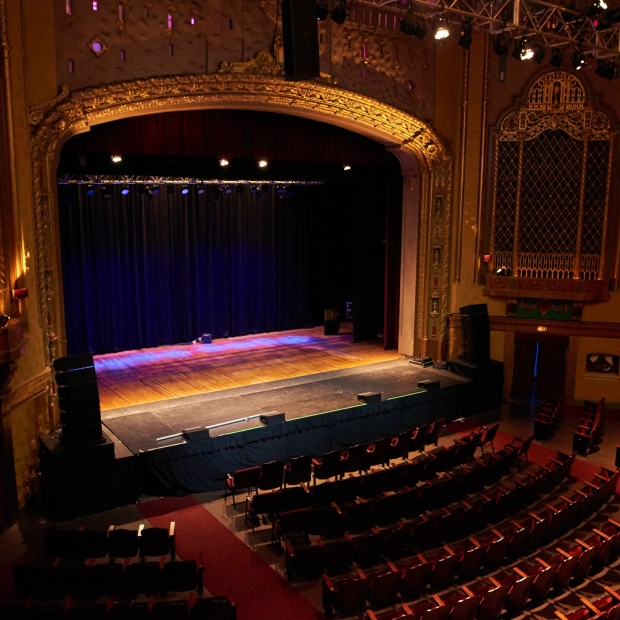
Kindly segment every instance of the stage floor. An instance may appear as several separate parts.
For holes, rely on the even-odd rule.
[[[133,401],[137,394],[162,395],[152,387],[164,382],[167,391],[187,391],[191,393],[172,398],[163,396],[120,407],[102,409],[102,419],[108,430],[134,454],[171,443],[156,440],[196,426],[209,426],[243,417],[275,411],[283,412],[291,419],[358,405],[357,394],[366,391],[382,392],[383,400],[419,391],[418,381],[439,378],[442,387],[468,381],[449,372],[416,367],[393,351],[384,351],[378,342],[353,343],[352,334],[342,333],[335,336],[323,336],[321,328],[224,340],[221,344],[168,347],[96,357],[96,366],[102,401],[113,402],[111,391],[120,390],[122,398],[133,391]],[[233,432],[257,427],[258,419],[220,427],[213,435]],[[202,374],[210,389],[198,391]],[[232,383],[236,385],[227,389],[217,389],[214,385]],[[186,383],[173,389],[175,381]],[[137,366],[130,366],[132,358]],[[302,361],[310,359],[309,366]]]
[[[397,350],[386,351],[379,340],[354,343],[350,323],[341,323],[341,333],[325,337],[322,327],[214,340],[210,345],[177,345],[95,356],[95,362],[102,410],[115,409],[257,384],[399,359]]]

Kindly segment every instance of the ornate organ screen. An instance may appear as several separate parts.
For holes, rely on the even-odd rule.
[[[614,136],[607,116],[587,104],[583,84],[574,76],[561,70],[546,74],[536,81],[528,93],[524,106],[506,116],[494,138],[493,192],[491,234],[491,251],[494,269],[506,268],[514,276],[533,278],[586,279],[591,280],[605,278],[605,250],[612,165],[612,143]]]

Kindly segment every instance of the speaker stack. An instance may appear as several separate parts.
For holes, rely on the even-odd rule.
[[[303,80],[316,78],[320,76],[319,48],[318,41],[317,10],[316,0],[282,0],[282,19],[285,71],[286,80]]]
[[[482,367],[487,366],[490,362],[490,326],[489,322],[488,309],[485,303],[466,306],[460,308],[463,345],[463,353],[459,356],[459,360],[474,367]]]
[[[69,445],[78,445],[103,441],[99,395],[95,368],[92,353],[60,358],[54,361],[54,366],[58,388],[59,404],[61,411],[62,438],[63,442]]]

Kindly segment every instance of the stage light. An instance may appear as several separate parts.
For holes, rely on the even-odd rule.
[[[514,47],[513,51],[511,55],[513,59],[521,60],[523,59],[524,49],[525,51],[526,38],[524,37],[518,40],[515,40]]]
[[[331,20],[337,24],[341,25],[345,22],[347,15],[346,0],[340,0],[338,5],[333,8],[331,14]]]
[[[151,186],[149,185],[148,184],[145,188],[145,191],[149,199],[153,199],[153,190]]]
[[[540,65],[545,56],[545,47],[541,44],[537,43],[533,45],[533,61]]]
[[[153,195],[156,195],[160,193],[160,189],[158,185],[153,185],[151,189]]]
[[[229,160],[223,158],[219,160],[220,166],[225,167],[229,165]]]
[[[263,168],[267,166],[268,164],[269,163],[265,160],[259,160],[258,164],[260,168]]]
[[[259,189],[257,185],[251,185],[250,188],[251,193],[253,194],[259,191]]]
[[[401,31],[405,34],[414,36],[417,28],[417,19],[411,7],[410,7],[403,17],[400,21],[400,25]]]
[[[168,194],[173,194],[174,192],[174,185],[172,184],[167,184],[166,186],[166,190]]]
[[[608,7],[604,0],[594,0],[591,6],[587,9],[586,14],[590,17],[594,17],[598,15],[602,12],[608,9]]]
[[[277,190],[280,198],[285,198],[287,194],[287,190],[285,186],[278,186],[278,188]]]
[[[126,184],[122,186],[121,193],[122,195],[127,196],[130,192],[131,191],[129,185]]]
[[[122,160],[122,156],[120,155],[112,155],[111,157],[111,161],[114,163],[120,163]]]
[[[600,30],[611,28],[613,24],[620,22],[620,7],[617,8],[606,10],[597,15],[592,21],[592,23],[595,29]]]
[[[317,3],[317,21],[325,21],[329,12],[326,0],[320,0]]]
[[[524,40],[523,45],[523,47],[520,60],[528,60],[533,59],[534,55],[534,51],[533,49],[529,44],[527,40]]]
[[[183,195],[187,195],[189,193],[189,189],[188,185],[184,184],[182,187],[181,192]]]
[[[558,48],[552,48],[552,55],[550,60],[550,64],[558,69],[562,65],[563,61],[563,50]]]
[[[602,59],[597,60],[597,67],[595,71],[595,74],[606,79],[610,80],[616,77],[617,68],[615,62],[609,61]]]
[[[457,44],[467,50],[468,50],[472,42],[473,42],[472,33],[473,28],[471,23],[464,19],[461,26],[460,37]]]
[[[111,190],[109,185],[103,185],[101,188],[101,195],[104,200],[108,200],[111,196]]]
[[[10,322],[11,317],[5,314],[0,314],[0,328],[4,328],[8,322],[9,320]]]
[[[196,193],[199,195],[201,195],[205,193],[205,187],[202,185],[197,185],[196,188]]]
[[[346,171],[350,171],[352,169],[350,165],[346,164],[344,165],[343,166],[343,170]]]
[[[505,33],[500,33],[494,37],[493,42],[493,49],[495,53],[499,56],[506,55],[509,50],[509,45],[508,38]]]
[[[572,63],[574,70],[580,70],[587,66],[586,59],[581,49],[576,48],[572,55]]]
[[[224,187],[224,191],[226,194],[230,194],[232,193],[232,189],[230,185],[226,184]]]
[[[443,18],[439,17],[437,20],[436,25],[434,36],[435,40],[439,41],[443,41],[448,38],[450,34],[446,24]]]
[[[92,183],[87,185],[86,194],[90,196],[91,196],[95,193],[95,189]]]

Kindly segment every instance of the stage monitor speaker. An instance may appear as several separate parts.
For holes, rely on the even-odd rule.
[[[382,394],[381,392],[364,392],[366,393],[361,393],[357,395],[358,400],[367,404],[381,402],[381,398]]]
[[[79,384],[96,381],[97,379],[95,369],[94,367],[87,367],[83,368],[74,369],[59,373],[56,374],[56,381],[59,386],[66,386]]]
[[[419,382],[418,383],[418,387],[422,388],[426,390],[435,390],[440,389],[440,381],[438,380],[424,380]]]
[[[287,80],[303,80],[316,78],[320,76],[320,72],[316,0],[282,0],[282,21],[285,69],[285,76]]]
[[[460,308],[463,346],[463,352],[459,357],[460,360],[472,366],[481,367],[488,365],[490,361],[490,326],[489,322],[488,309],[486,304],[475,304]]]
[[[260,415],[259,419],[262,424],[268,426],[282,423],[286,422],[285,413],[274,412],[269,414]]]
[[[210,438],[209,428],[199,427],[193,427],[182,431],[183,437],[189,442],[202,440]]]
[[[76,355],[63,357],[57,359],[53,362],[53,366],[56,372],[64,372],[81,368],[94,367],[93,355],[90,353]]]

